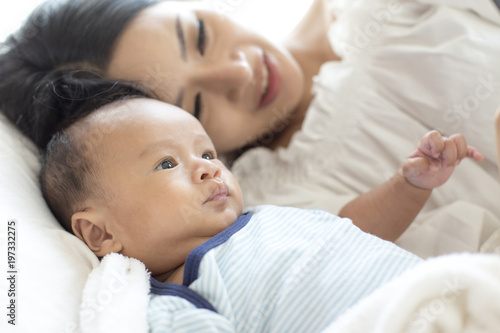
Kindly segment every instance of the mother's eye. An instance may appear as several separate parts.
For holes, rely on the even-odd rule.
[[[205,39],[206,41],[205,35],[205,31],[204,22],[202,19],[198,19],[198,37],[197,46],[199,51],[201,55],[204,55],[205,47]]]
[[[174,159],[168,158],[164,160],[154,169],[157,170],[161,170],[170,169],[174,168],[177,164]]]
[[[195,97],[194,109],[193,114],[196,119],[200,120],[200,115],[202,110],[202,106],[201,95],[199,92]]]

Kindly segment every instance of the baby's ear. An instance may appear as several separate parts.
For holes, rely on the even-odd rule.
[[[72,229],[75,235],[87,244],[87,245],[98,257],[102,257],[107,254],[115,252],[118,253],[122,250],[122,245],[113,234],[108,231],[106,227],[106,224],[102,218],[97,212],[89,211],[82,211],[73,214],[71,221]]]

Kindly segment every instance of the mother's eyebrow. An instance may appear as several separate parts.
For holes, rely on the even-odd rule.
[[[186,43],[185,41],[184,32],[182,26],[181,20],[179,15],[177,15],[176,18],[176,32],[180,47],[182,60],[183,59],[186,63],[187,59]],[[184,91],[185,90],[181,89],[177,97],[175,104],[176,106],[181,107],[184,95]]]
[[[180,45],[181,55],[182,58],[185,62],[187,59],[186,44],[183,30],[180,17],[178,14],[176,17],[176,31],[178,40]]]

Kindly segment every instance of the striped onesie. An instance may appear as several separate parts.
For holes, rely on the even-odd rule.
[[[347,219],[340,218],[323,211],[271,206],[266,205],[252,208],[229,227],[192,251],[185,261],[183,285],[159,282],[151,277],[151,299],[148,311],[148,319],[151,332],[317,332],[324,328],[345,310],[386,282],[418,263],[421,259],[389,242],[363,232]]]

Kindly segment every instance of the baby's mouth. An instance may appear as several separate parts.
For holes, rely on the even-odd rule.
[[[217,182],[217,186],[213,189],[211,194],[208,198],[204,203],[210,202],[213,201],[224,201],[227,199],[228,193],[228,188],[225,182],[221,181],[222,182]]]

